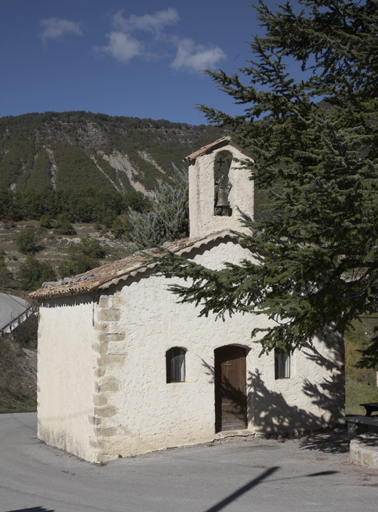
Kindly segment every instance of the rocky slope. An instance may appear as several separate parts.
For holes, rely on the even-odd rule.
[[[0,413],[29,412],[36,410],[37,388],[37,318],[33,315],[16,329],[13,333],[0,336]]]
[[[133,189],[149,194],[154,187],[158,178],[168,179],[174,162],[178,166],[186,155],[223,135],[219,128],[204,125],[194,126],[183,123],[171,123],[167,121],[121,117],[114,117],[86,112],[68,112],[62,113],[48,112],[40,114],[27,114],[15,117],[0,118],[0,187],[21,191],[30,189],[41,190],[51,189],[60,190],[78,187],[98,187],[114,189],[124,193]]]

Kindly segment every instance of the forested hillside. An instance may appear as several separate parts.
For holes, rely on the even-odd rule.
[[[0,285],[10,288],[35,289],[44,281],[85,271],[107,259],[121,257],[133,250],[129,243],[133,227],[129,220],[129,209],[139,212],[148,212],[159,180],[165,181],[174,188],[176,184],[172,164],[181,167],[184,156],[224,135],[221,129],[203,125],[197,126],[158,120],[118,117],[83,112],[47,113],[0,118]]]
[[[68,112],[62,113],[49,112],[38,114],[27,114],[15,117],[5,117],[0,119],[0,187],[19,192],[31,190],[41,192],[52,190],[60,191],[88,187],[104,190],[115,190],[124,194],[133,190],[149,193],[155,187],[157,178],[165,177],[171,173],[172,163],[180,163],[184,157],[192,151],[222,136],[221,129],[205,125],[193,126],[183,123],[172,123],[168,121],[110,116],[85,112]]]

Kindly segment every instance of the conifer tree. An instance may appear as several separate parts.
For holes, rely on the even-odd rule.
[[[343,333],[359,315],[376,314],[378,304],[378,101],[378,5],[376,0],[299,0],[295,4],[288,2],[271,10],[261,1],[255,6],[264,34],[253,38],[251,45],[252,60],[236,74],[229,76],[222,71],[208,73],[219,87],[242,107],[240,115],[234,116],[206,107],[201,107],[210,122],[230,128],[242,146],[257,157],[250,172],[258,187],[269,194],[271,215],[250,224],[250,235],[240,235],[240,241],[259,257],[259,265],[244,260],[240,265],[227,264],[222,271],[212,271],[171,256],[162,269],[166,276],[179,276],[193,279],[191,287],[172,287],[182,300],[201,304],[201,315],[211,312],[222,315],[241,311],[267,315],[274,323],[261,334],[262,353],[277,348],[288,352],[301,347],[317,334],[326,336],[333,330]],[[378,335],[363,353],[362,365],[373,366],[378,364]]]
[[[173,164],[172,183],[158,179],[158,184],[155,190],[155,199],[152,203],[152,208],[146,212],[140,212],[130,209],[129,212],[129,220],[132,226],[132,231],[130,235],[131,240],[140,248],[146,248],[160,245],[167,241],[171,241],[182,238],[187,237],[189,232],[188,209],[188,173],[186,168],[178,168]]]

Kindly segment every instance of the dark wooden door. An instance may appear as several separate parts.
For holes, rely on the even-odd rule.
[[[246,384],[246,351],[243,347],[230,346],[226,346],[215,350],[215,410],[216,422],[215,427],[217,432],[221,431],[245,429],[247,426],[247,407]]]

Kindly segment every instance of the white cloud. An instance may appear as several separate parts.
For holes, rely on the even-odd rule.
[[[157,33],[167,26],[176,24],[180,18],[178,13],[174,8],[170,8],[155,13],[151,15],[147,14],[140,16],[132,15],[127,18],[123,17],[122,10],[116,13],[113,19],[114,26],[123,32],[130,32],[138,30],[148,32]]]
[[[193,40],[187,38],[179,41],[177,53],[175,58],[171,64],[171,67],[177,70],[187,70],[197,72],[207,69],[213,68],[217,66],[219,61],[224,60],[226,56],[222,49],[218,47],[206,47],[202,45],[195,44]]]
[[[173,60],[170,65],[173,69],[180,71],[198,72],[216,67],[220,61],[227,57],[221,48],[217,46],[205,46],[197,44],[191,39],[167,34],[166,28],[177,23],[180,19],[178,12],[173,7],[150,14],[146,14],[142,16],[132,15],[124,18],[123,11],[118,11],[113,18],[113,31],[108,35],[109,41],[108,45],[95,49],[109,55],[121,63],[128,63],[133,57],[140,57],[147,60],[169,58]],[[139,32],[136,38],[135,32]],[[174,52],[177,55],[173,58]]]
[[[111,32],[108,36],[109,40],[109,44],[101,48],[100,50],[110,55],[118,61],[123,63],[127,63],[134,57],[142,54],[143,46],[139,41],[132,37],[127,34],[120,32]]]
[[[49,39],[57,39],[62,37],[66,35],[77,35],[81,36],[83,34],[81,28],[81,23],[59,18],[51,17],[52,18],[40,20],[40,24],[43,29],[41,36],[44,43]]]

